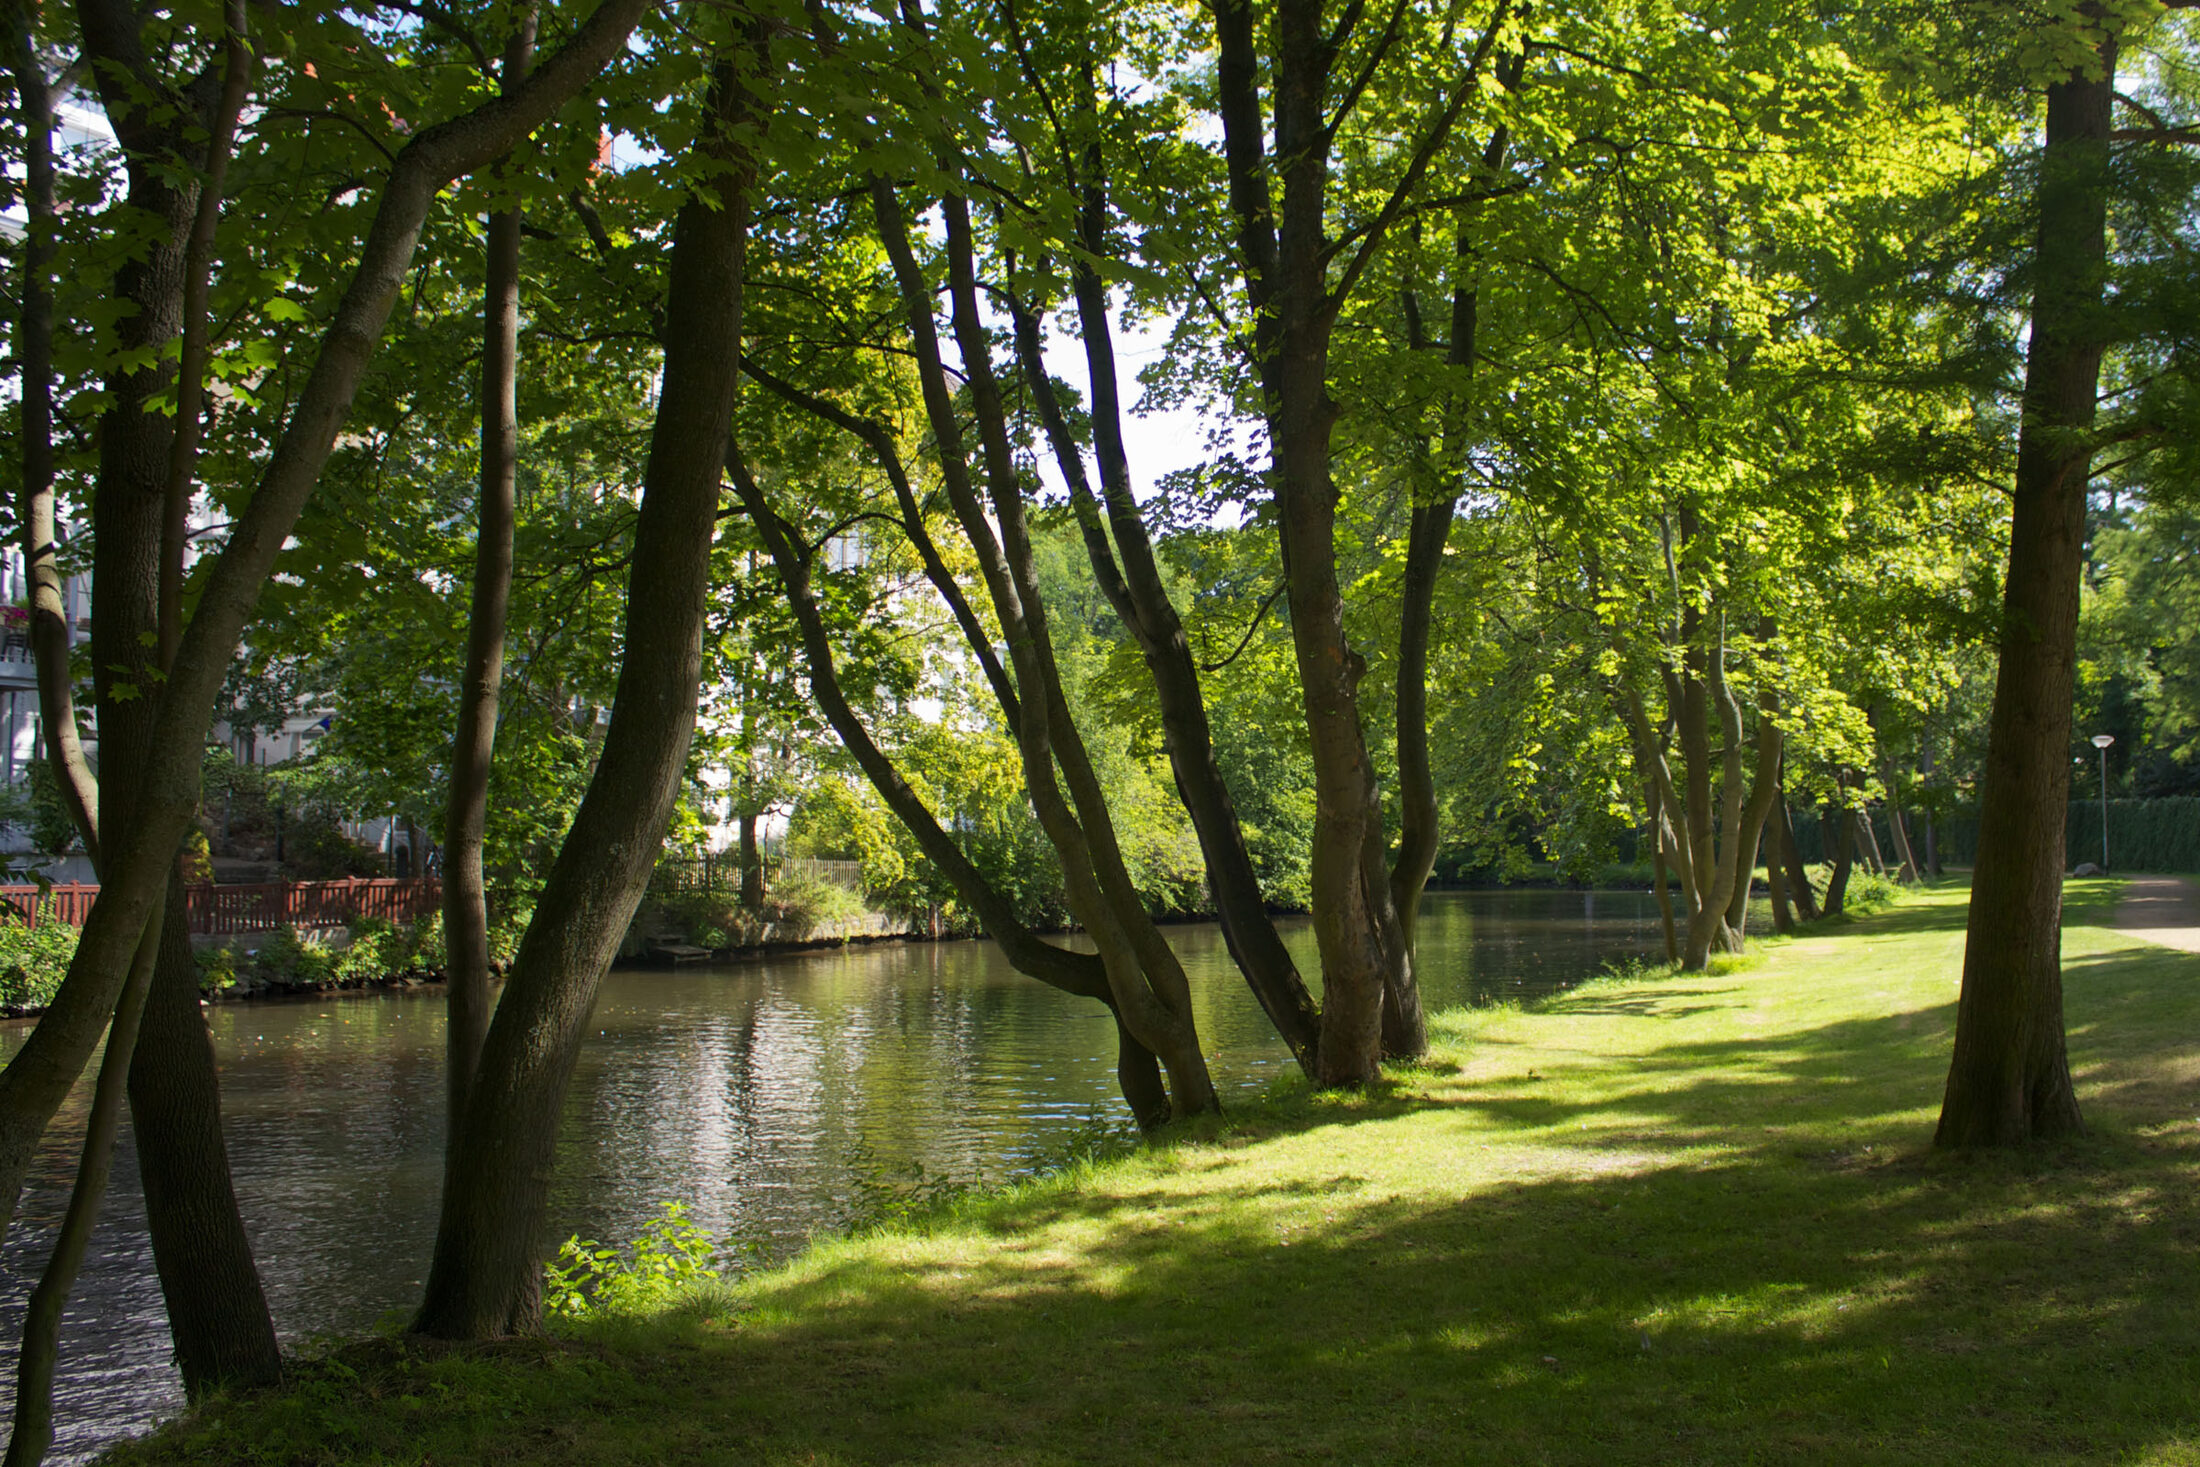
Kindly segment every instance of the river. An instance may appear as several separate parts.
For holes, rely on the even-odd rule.
[[[625,1242],[670,1199],[753,1258],[783,1258],[812,1234],[845,1226],[883,1186],[1006,1180],[1129,1120],[1113,1078],[1114,1031],[1104,1011],[1015,974],[989,942],[881,945],[666,972],[614,971],[604,984],[568,1097],[552,1211],[555,1232]],[[416,1303],[433,1229],[442,1142],[443,995],[436,989],[218,1006],[210,1009],[235,1180],[278,1328],[288,1342],[371,1329]],[[66,1319],[53,1462],[73,1461],[182,1407],[126,1132],[108,1205]],[[1421,921],[1423,988],[1429,1008],[1537,997],[1657,949],[1655,906],[1645,893],[1516,890],[1430,894]],[[1168,928],[1192,981],[1201,1030],[1224,1101],[1257,1093],[1292,1065],[1208,925]],[[0,1262],[0,1411],[11,1397],[22,1308],[63,1206],[88,1098],[87,1078],[49,1139]],[[1285,935],[1312,972],[1311,933],[1298,921]],[[8,1025],[0,1052],[11,1056],[27,1029]]]

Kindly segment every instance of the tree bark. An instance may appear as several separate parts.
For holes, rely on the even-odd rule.
[[[481,438],[476,554],[446,810],[442,897],[446,950],[446,1115],[462,1115],[493,1011],[484,848],[514,557],[518,431],[516,394],[523,212],[516,207],[491,214],[487,229],[483,356],[480,380]],[[532,4],[521,7],[502,59],[502,84],[507,91],[523,80],[532,60],[538,11]]]
[[[1662,826],[1662,811],[1654,786],[1650,796],[1650,838],[1653,868],[1653,891],[1660,915],[1666,962],[1677,966],[1680,956],[1675,927],[1674,909],[1668,882]]]
[[[1764,862],[1775,932],[1783,935],[1793,933],[1795,926],[1795,919],[1789,900],[1783,864],[1779,854],[1777,832],[1768,830],[1763,849]]]
[[[179,873],[171,878],[141,1042],[129,1072],[129,1096],[154,1260],[167,1308],[177,1363],[189,1396],[196,1400],[215,1390],[273,1384],[281,1374],[281,1353],[248,1236],[242,1226],[220,1121],[218,1079],[198,988],[198,969],[189,934],[184,884]]]
[[[1851,872],[1855,848],[1855,813],[1844,805],[1829,805],[1822,816],[1821,827],[1831,867],[1822,912],[1829,916],[1841,914],[1844,909],[1846,888]]]
[[[126,366],[110,374],[93,505],[92,660],[105,774],[97,789],[99,828],[121,842],[138,832],[142,771],[151,761],[158,690],[176,645],[184,542],[178,524],[196,465],[196,415],[207,354],[204,313],[220,178],[244,93],[250,53],[234,30],[217,101],[166,96],[142,54],[136,19],[93,3],[82,7],[84,30],[108,115],[125,150],[128,206],[161,225],[151,242],[116,274],[114,294],[134,307],[117,326],[129,362],[158,361],[180,338],[182,374],[168,365]],[[140,960],[151,964],[135,1048],[121,1050],[137,1138],[149,1227],[181,1374],[192,1397],[226,1385],[267,1384],[280,1374],[280,1352],[236,1199],[221,1128],[219,1086],[173,864],[177,832],[161,892],[168,910],[143,936]],[[188,426],[163,414],[155,400],[171,387],[193,416]],[[193,157],[193,130],[211,133],[209,156]],[[215,74],[209,69],[192,90],[205,93]]]
[[[1920,866],[1914,854],[1908,831],[1905,811],[1900,800],[1891,761],[1883,756],[1881,760],[1882,781],[1886,791],[1886,804],[1891,836],[1900,865],[1899,879],[1906,883],[1915,882],[1920,874]]]
[[[27,1168],[46,1127],[104,1032],[146,925],[163,900],[172,859],[196,810],[200,764],[213,706],[257,597],[330,452],[412,256],[428,207],[447,182],[508,150],[602,71],[646,8],[646,0],[606,0],[561,50],[518,91],[413,135],[384,185],[361,257],[261,479],[211,569],[156,700],[155,735],[135,806],[136,828],[102,840],[101,895],[84,925],[70,971],[43,1019],[0,1075],[0,1222],[12,1220]],[[111,7],[131,22],[129,7]]]
[[[1080,259],[1072,269],[1092,396],[1089,412],[1106,509],[1105,521],[1043,362],[1038,316],[1015,306],[1017,352],[1038,413],[1070,492],[1089,560],[1104,594],[1138,644],[1156,694],[1163,735],[1180,798],[1191,818],[1226,945],[1264,1012],[1309,1077],[1315,1072],[1320,1013],[1266,908],[1230,791],[1217,762],[1199,672],[1188,637],[1160,575],[1142,516],[1132,493],[1105,287]],[[1104,244],[1092,222],[1094,187],[1087,187],[1087,248]]]
[[[1070,951],[1045,942],[1016,919],[1013,904],[986,881],[868,733],[841,686],[830,638],[810,586],[811,565],[807,551],[776,512],[736,451],[729,454],[728,472],[785,588],[803,646],[812,694],[837,736],[883,800],[957,892],[1016,970],[1062,991],[1104,1003],[1116,1017],[1119,1044],[1118,1079],[1123,1093],[1142,1129],[1150,1130],[1168,1121],[1171,1107],[1155,1058],[1122,1023],[1103,962],[1097,955]]]
[[[760,42],[713,70],[709,116],[693,157],[719,198],[689,197],[675,222],[665,314],[664,366],[632,556],[622,657],[611,719],[591,783],[555,861],[497,1007],[465,1111],[455,1118],[434,1255],[415,1332],[443,1338],[478,1339],[531,1331],[540,1323],[543,1214],[566,1087],[598,986],[643,894],[668,826],[695,726],[713,537],[739,374],[748,196],[756,165],[740,133],[765,124],[764,101],[751,91],[768,72]]]
[[[76,724],[73,681],[69,665],[72,641],[58,554],[54,501],[52,268],[57,224],[51,88],[34,45],[36,6],[11,8],[10,60],[25,143],[24,197],[26,220],[20,307],[16,324],[21,439],[20,536],[29,591],[29,627],[47,756],[62,798],[93,862],[98,860],[96,789]]]
[[[2092,64],[2049,86],[2031,319],[1995,694],[1980,790],[1980,828],[1953,1055],[1935,1141],[1945,1147],[2007,1146],[2067,1136],[2084,1128],[2066,1058],[2060,963],[2061,888],[2070,775],[2069,748],[2086,501],[2102,354],[2111,120],[2117,54],[2114,33],[2102,28]],[[2099,12],[2089,5],[2070,23],[2102,27]]]
[[[53,1441],[52,1398],[63,1312],[84,1258],[105,1194],[124,1101],[125,1074],[132,1061],[152,973],[153,945],[149,939],[134,958],[121,991],[95,1088],[77,1171],[53,1250],[27,1303],[20,1345],[12,1427],[4,1467],[37,1467]]]
[[[1174,1113],[1185,1116],[1218,1108],[1200,1045],[1182,967],[1145,913],[1119,856],[1106,804],[1068,713],[1031,570],[1031,550],[1023,523],[1022,491],[976,299],[972,240],[966,202],[952,193],[943,200],[952,320],[977,423],[985,479],[991,490],[990,523],[973,487],[957,404],[948,386],[933,314],[934,292],[915,258],[899,200],[890,181],[874,178],[870,185],[873,213],[899,292],[945,492],[976,557],[1009,650],[1020,705],[1015,732],[1033,810],[1060,860],[1069,906],[1102,954],[1119,1018],[1168,1071]],[[1054,766],[1072,786],[1066,799]]]
[[[1804,922],[1814,921],[1821,915],[1815,893],[1795,839],[1790,809],[1784,790],[1776,793],[1773,815],[1777,851],[1786,869],[1786,886],[1795,905],[1798,918]]]

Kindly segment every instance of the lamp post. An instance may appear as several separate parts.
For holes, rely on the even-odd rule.
[[[2108,798],[2106,764],[2106,752],[2115,741],[2112,735],[2105,733],[2093,735],[2091,742],[2100,752],[2100,789],[2102,845],[2103,854],[2101,863],[2104,875],[2109,867],[2108,822]]]

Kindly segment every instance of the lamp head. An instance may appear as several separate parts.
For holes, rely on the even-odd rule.
[[[2115,741],[2114,736],[2106,733],[2093,735],[2091,741],[2096,748],[2104,750],[2111,746]]]

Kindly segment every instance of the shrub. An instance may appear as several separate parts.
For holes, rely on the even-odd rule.
[[[36,927],[25,923],[12,907],[0,911],[0,1003],[27,1008],[45,1006],[59,987],[76,950],[79,931],[56,918],[50,897],[40,902]]]
[[[214,880],[209,838],[204,831],[195,827],[186,835],[180,859],[183,879],[189,884],[206,884]]]
[[[370,981],[403,973],[415,966],[418,942],[413,929],[399,926],[384,919],[365,917],[355,921],[350,928],[350,942],[338,952],[335,963],[337,979],[347,982]]]
[[[864,904],[857,894],[837,884],[813,878],[786,879],[767,894],[763,917],[776,927],[775,936],[781,940],[806,941],[821,927],[857,919],[865,913]]]
[[[249,971],[252,977],[268,985],[282,987],[313,987],[336,979],[340,960],[339,952],[322,933],[285,926],[276,930],[250,958]]]
[[[228,941],[195,950],[194,956],[199,970],[199,987],[202,995],[218,995],[236,986],[242,976],[249,972],[251,958]]]
[[[1844,896],[1844,912],[1855,915],[1861,915],[1892,905],[1902,891],[1901,885],[1889,876],[1853,868]]]
[[[443,914],[439,910],[415,923],[413,929],[414,965],[433,973],[443,973],[447,967],[448,959]]]
[[[544,1313],[556,1318],[576,1319],[599,1313],[639,1314],[662,1308],[682,1292],[723,1277],[715,1259],[719,1249],[708,1230],[689,1218],[684,1203],[664,1202],[659,1217],[647,1224],[627,1254],[573,1234],[545,1268]]]

